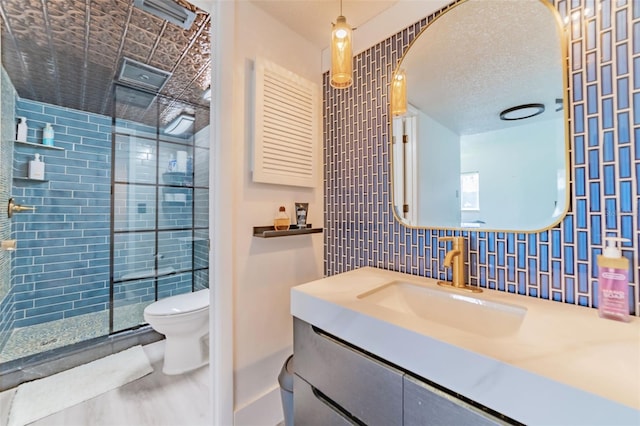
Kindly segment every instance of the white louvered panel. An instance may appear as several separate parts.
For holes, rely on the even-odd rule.
[[[256,92],[255,107],[255,137],[253,155],[253,181],[258,182],[310,187],[315,187],[318,164],[318,90],[317,85],[287,70],[261,58],[256,58],[255,67],[255,88]]]

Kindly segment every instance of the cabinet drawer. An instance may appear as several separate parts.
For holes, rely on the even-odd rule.
[[[506,424],[497,418],[471,405],[410,376],[404,375],[404,424],[408,426],[443,425],[468,425],[481,426]]]
[[[345,417],[327,401],[321,396],[314,392],[312,386],[294,374],[294,424],[297,426],[351,426],[355,424]]]
[[[294,348],[296,373],[353,416],[367,425],[393,426],[402,424],[403,373],[349,347],[328,335],[313,329],[309,324],[294,317]]]

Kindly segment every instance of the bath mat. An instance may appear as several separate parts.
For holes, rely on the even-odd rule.
[[[145,353],[141,346],[135,346],[126,350],[68,370],[58,373],[48,377],[19,385],[13,399],[9,415],[8,426],[22,426],[92,398],[149,374],[153,370]]]

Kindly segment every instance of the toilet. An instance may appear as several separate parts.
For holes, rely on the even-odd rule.
[[[144,310],[144,318],[152,328],[166,337],[163,372],[168,375],[180,374],[200,367],[208,363],[209,303],[209,288],[189,293],[164,298],[148,305]]]

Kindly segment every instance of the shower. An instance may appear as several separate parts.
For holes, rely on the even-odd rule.
[[[87,10],[83,1],[76,10],[68,10],[68,2],[52,1],[26,5],[18,0],[1,1],[2,47],[0,161],[0,203],[13,197],[18,204],[36,208],[7,217],[6,212],[0,216],[0,240],[16,240],[16,251],[0,250],[0,374],[48,357],[57,358],[70,345],[88,345],[148,331],[141,312],[147,304],[164,297],[208,287],[209,102],[201,97],[210,86],[209,15],[181,0],[177,1],[190,15],[188,28],[143,11],[130,0],[92,0]],[[41,180],[28,179],[27,165],[37,152],[44,159],[45,177]],[[26,142],[15,142],[15,124],[18,117],[26,117],[29,128]],[[191,119],[182,134],[167,134],[166,128],[177,116]],[[55,130],[54,146],[42,146],[42,130],[48,122]],[[42,19],[43,25],[36,31],[24,16]]]

